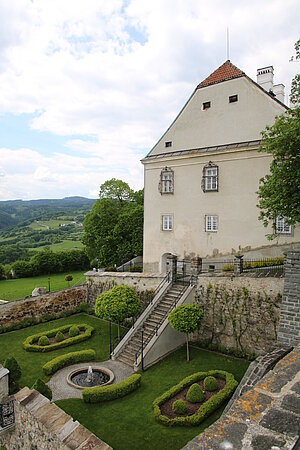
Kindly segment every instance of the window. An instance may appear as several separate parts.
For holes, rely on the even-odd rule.
[[[172,141],[168,141],[166,142],[165,143],[165,147],[172,147]]]
[[[279,234],[291,234],[292,232],[292,226],[287,223],[287,218],[281,217],[276,217],[276,232]]]
[[[162,216],[162,230],[165,231],[171,231],[173,228],[173,216],[169,214]]]
[[[172,169],[167,167],[165,167],[161,172],[160,177],[159,190],[161,194],[173,194],[174,192],[174,173]]]
[[[209,215],[205,216],[205,231],[210,232],[216,232],[217,230],[217,216],[213,215]]]
[[[214,165],[211,161],[203,168],[202,189],[205,192],[215,191],[218,191],[218,166]]]
[[[211,107],[211,102],[209,101],[205,102],[203,102],[202,109],[205,110]]]
[[[238,101],[238,95],[231,95],[233,96],[229,96],[229,103],[233,103]]]

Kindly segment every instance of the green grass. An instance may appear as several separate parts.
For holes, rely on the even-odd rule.
[[[24,278],[8,280],[0,280],[0,299],[3,300],[11,301],[25,298],[26,296],[30,296],[34,288],[39,287],[44,287],[48,290],[48,275],[38,276],[39,277]],[[68,284],[65,280],[66,274],[56,274],[54,275],[50,275],[50,285],[51,291],[55,291],[67,288]],[[87,271],[69,272],[73,277],[72,283],[70,281],[70,286],[82,283],[85,281],[84,274]]]
[[[166,427],[156,422],[152,410],[152,402],[158,396],[187,376],[197,371],[206,371],[212,369],[222,369],[233,373],[239,382],[250,363],[246,361],[191,347],[191,362],[186,362],[186,352],[185,347],[167,357],[159,363],[145,371],[142,375],[142,386],[138,390],[123,398],[100,404],[85,404],[81,399],[71,399],[56,401],[57,405],[110,445],[116,450],[176,450],[182,448],[187,442],[200,433],[217,419],[221,415],[223,408],[218,410],[199,426],[190,428],[178,427]],[[42,371],[42,365],[51,359],[67,352],[92,348],[96,351],[96,359],[99,361],[108,359],[109,338],[107,322],[85,314],[79,314],[69,317],[0,335],[0,362],[3,363],[6,357],[12,355],[16,358],[22,370],[21,386],[31,386],[38,377],[47,382],[47,378]],[[95,328],[96,332],[91,339],[73,346],[48,353],[32,353],[24,351],[22,344],[27,336],[61,326],[76,323],[87,323]],[[112,325],[113,337],[117,334],[116,326]]]
[[[109,352],[109,334],[108,330],[109,324],[107,322],[86,314],[79,314],[69,317],[53,321],[0,335],[0,361],[2,365],[4,361],[8,356],[14,356],[20,365],[22,372],[22,377],[20,381],[21,386],[27,386],[31,387],[38,377],[46,381],[50,378],[45,376],[42,370],[42,366],[48,361],[60,355],[73,351],[83,350],[93,348],[96,352],[96,359],[99,361],[107,360]],[[79,324],[85,323],[94,327],[96,331],[91,338],[85,341],[68,347],[45,353],[33,352],[28,352],[23,349],[23,341],[29,336],[43,331],[47,331],[62,326],[70,324]],[[113,323],[112,327],[113,339],[117,334],[117,327]]]
[[[250,363],[246,361],[195,348],[190,349],[192,359],[188,364],[185,359],[186,355],[184,347],[147,370],[142,375],[142,387],[133,393],[124,398],[100,404],[84,404],[81,400],[75,399],[62,400],[55,402],[69,414],[110,445],[116,450],[166,450],[173,450],[180,449],[190,440],[201,432],[220,417],[224,407],[220,408],[199,426],[187,428],[183,427],[166,427],[156,422],[152,409],[153,400],[185,377],[197,371],[206,371],[212,369],[221,369],[233,373],[239,382]]]
[[[75,249],[81,249],[85,248],[81,241],[68,239],[66,239],[61,242],[49,245],[49,244],[44,245],[39,247],[28,247],[29,251],[30,250],[38,251],[45,250],[45,247],[49,248],[54,251],[72,250]]]
[[[60,228],[59,227],[59,225],[63,223],[67,225],[71,224],[73,222],[69,220],[57,219],[50,219],[52,220],[42,221],[35,221],[31,223],[29,227],[35,230],[54,229]]]

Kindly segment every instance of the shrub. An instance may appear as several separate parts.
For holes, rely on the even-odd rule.
[[[63,333],[69,332],[71,325],[67,325],[54,329],[44,332],[38,333],[34,335],[28,336],[23,343],[23,348],[27,351],[48,352],[60,348],[72,345],[79,342],[89,339],[94,331],[94,328],[88,325],[84,324],[79,324],[78,327],[80,331],[83,331],[83,333],[76,336],[67,338],[60,342],[56,342],[56,343],[45,346],[38,345],[38,341],[40,337],[44,335],[48,337],[48,338],[56,336],[57,332],[60,331]]]
[[[17,361],[14,357],[9,357],[4,361],[3,366],[6,367],[9,371],[9,393],[12,394],[18,391],[19,387],[19,383],[18,383],[20,379],[22,374],[21,369]]]
[[[58,331],[55,336],[56,342],[60,342],[64,340],[65,339],[64,334],[60,331]]]
[[[78,326],[74,325],[70,327],[69,332],[69,336],[72,337],[78,336],[80,334],[80,330],[79,330]]]
[[[49,343],[49,338],[45,335],[43,335],[39,337],[38,344],[40,346],[45,346],[49,345],[50,341]]]
[[[186,398],[189,402],[194,403],[198,403],[203,402],[204,398],[204,394],[199,384],[197,383],[193,383],[190,387],[187,393]]]
[[[175,401],[174,401],[172,405],[172,409],[175,414],[183,415],[184,414],[187,412],[187,406],[183,399],[179,399]]]
[[[32,388],[33,389],[37,390],[39,392],[50,400],[52,399],[52,391],[50,387],[42,380],[38,378],[33,385]]]
[[[136,272],[134,273],[141,272],[139,273],[143,272],[143,267],[139,265],[132,265],[134,266],[130,267],[128,271],[131,272]]]
[[[201,372],[195,373],[185,378],[179,383],[171,388],[159,397],[154,400],[153,404],[154,414],[157,420],[161,423],[168,426],[180,425],[183,426],[194,426],[199,424],[221,405],[224,401],[230,397],[238,384],[233,375],[230,373],[220,370],[213,370],[206,372]],[[171,419],[161,413],[160,406],[180,392],[186,387],[200,380],[204,380],[208,376],[215,376],[226,380],[226,384],[219,392],[215,394],[199,407],[197,411],[192,415],[181,417],[176,417]]]
[[[44,364],[43,368],[43,372],[48,376],[54,374],[58,370],[64,367],[75,363],[93,360],[96,358],[96,354],[93,349],[84,350],[80,351],[72,352],[59,356],[51,360]]]
[[[84,402],[89,403],[96,403],[116,399],[125,396],[139,387],[141,383],[141,374],[133,374],[126,379],[121,382],[116,384],[83,389],[82,395]]]
[[[204,380],[204,389],[209,392],[210,392],[214,391],[218,389],[218,384],[216,378],[213,376],[207,376]]]

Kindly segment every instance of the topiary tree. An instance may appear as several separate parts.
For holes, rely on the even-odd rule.
[[[50,387],[42,380],[38,378],[33,385],[32,388],[33,389],[37,390],[39,392],[50,400],[52,399],[52,391]]]
[[[69,331],[69,335],[70,337],[74,337],[80,334],[80,330],[79,330],[78,326],[74,325],[70,327]]]
[[[216,378],[212,376],[207,376],[204,380],[204,388],[205,390],[210,392],[214,391],[218,389],[218,384]]]
[[[168,319],[170,325],[177,331],[182,332],[186,334],[187,360],[188,361],[190,360],[189,355],[189,345],[188,341],[189,337],[189,333],[195,332],[200,326],[202,322],[203,318],[203,311],[195,304],[185,304],[177,307],[169,314]]]
[[[70,287],[70,283],[73,279],[73,276],[69,274],[65,276],[65,281],[69,282],[68,283],[68,287]]]
[[[45,335],[41,336],[40,337],[38,340],[38,345],[41,346],[45,346],[49,345],[49,338]]]
[[[120,286],[114,286],[111,290],[104,292],[97,297],[95,307],[95,313],[97,316],[107,320],[111,317],[112,321],[117,322],[118,326],[118,338],[120,341],[120,323],[126,318],[133,317],[137,315],[141,307],[140,303],[139,298],[136,291],[132,288],[128,286],[122,285]]]
[[[175,414],[183,415],[184,414],[187,412],[187,406],[183,399],[177,399],[179,400],[175,400],[172,405],[172,409]]]
[[[19,388],[19,381],[21,377],[22,374],[21,369],[17,361],[14,357],[9,357],[4,361],[3,366],[6,367],[9,371],[9,390],[10,394],[12,394],[16,392]]]
[[[64,340],[65,338],[64,339],[64,334],[60,331],[58,331],[55,337],[56,341],[56,342],[60,342]]]
[[[188,390],[187,395],[186,393],[186,398],[189,402],[194,403],[198,403],[203,402],[204,398],[204,394],[199,384],[197,383],[193,383]]]

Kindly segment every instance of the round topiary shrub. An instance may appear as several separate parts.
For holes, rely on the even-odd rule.
[[[216,378],[212,376],[207,376],[204,380],[204,388],[205,390],[210,392],[214,391],[218,389],[218,384]]]
[[[38,341],[38,345],[41,346],[45,346],[49,345],[49,338],[47,336],[43,335],[42,337],[41,335]]]
[[[70,337],[74,337],[80,334],[80,332],[79,328],[75,325],[74,325],[70,327],[69,331],[69,335]]]
[[[186,397],[187,400],[192,403],[198,403],[203,402],[204,398],[204,394],[199,384],[197,383],[193,383],[188,390]]]
[[[43,395],[50,400],[52,399],[52,391],[50,387],[42,380],[38,378],[32,387],[32,389],[35,389]]]
[[[64,340],[65,339],[64,334],[60,331],[58,331],[55,337],[56,341],[56,342],[60,342]]]
[[[187,412],[187,407],[185,402],[184,401],[184,400],[179,399],[175,401],[174,401],[172,405],[172,409],[175,414],[183,415],[184,414]]]

